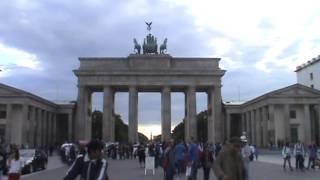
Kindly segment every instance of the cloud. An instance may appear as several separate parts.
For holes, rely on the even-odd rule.
[[[0,77],[6,77],[11,76],[14,74],[12,73],[14,69],[21,71],[41,71],[42,69],[40,63],[40,62],[35,54],[33,54],[26,52],[25,51],[10,47],[8,47],[0,43],[0,60],[1,58],[0,64],[0,68],[2,72],[0,75]]]
[[[236,87],[240,87],[241,99],[247,100],[267,91],[276,89],[295,82],[294,68],[319,54],[320,44],[320,2],[314,0],[296,1],[280,1],[272,0],[266,1],[246,0],[237,2],[229,0],[222,1],[206,0],[195,1],[189,0],[183,0],[171,1],[167,0],[153,1],[142,0],[122,1],[85,0],[75,3],[71,1],[57,0],[40,1],[12,0],[3,0],[0,5],[0,64],[11,65],[8,59],[15,59],[14,64],[20,68],[9,69],[0,73],[0,81],[50,99],[77,99],[77,80],[72,71],[79,67],[78,57],[83,56],[103,57],[116,56],[124,57],[133,52],[133,46],[132,39],[136,37],[140,45],[147,32],[144,21],[153,21],[152,32],[158,38],[159,44],[164,38],[168,38],[168,51],[172,56],[195,57],[221,57],[221,66],[228,71],[223,78],[223,98],[227,100],[238,99],[238,91]],[[147,95],[148,100],[141,100],[143,108],[141,118],[144,123],[159,123],[159,95],[153,99]],[[181,95],[173,94],[172,115],[173,122],[181,121],[184,115],[184,100]],[[118,93],[116,105],[116,110],[127,120],[128,105],[126,93]],[[199,109],[204,109],[206,102],[205,96],[199,96]],[[96,97],[95,107],[102,106],[101,94]]]

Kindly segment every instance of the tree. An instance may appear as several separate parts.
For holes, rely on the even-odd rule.
[[[114,115],[115,125],[115,141],[118,142],[123,143],[127,143],[128,141],[128,125],[123,122],[120,115],[116,114]],[[97,110],[92,113],[92,138],[102,139],[102,127],[103,113],[100,111]],[[149,140],[148,139],[146,136],[141,133],[138,133],[139,141],[140,142],[144,143]]]
[[[207,110],[201,112],[196,116],[197,126],[197,134],[198,140],[201,142],[207,142],[208,138],[207,136],[208,132],[207,124],[208,122],[208,114]],[[174,142],[179,142],[182,140],[184,140],[184,122],[186,121],[184,121],[180,123],[173,129],[172,138],[176,141]]]

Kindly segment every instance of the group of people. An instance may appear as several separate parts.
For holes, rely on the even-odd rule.
[[[65,162],[63,163],[69,164],[74,163],[72,162],[76,159],[76,155],[80,152],[77,152],[76,145],[77,144],[68,143],[67,144],[63,144],[60,149],[60,155],[62,162]]]
[[[285,144],[282,149],[283,163],[283,169],[286,170],[286,164],[288,164],[290,170],[293,171],[293,168],[291,164],[291,157],[295,156],[295,166],[296,170],[301,169],[299,170],[304,171],[304,169],[309,169],[310,167],[314,170],[315,166],[319,166],[320,168],[320,161],[318,158],[317,153],[317,147],[315,143],[314,142],[310,144],[307,148],[304,144],[299,141],[292,147],[289,143]],[[305,158],[307,155],[309,156],[307,165],[305,168]]]
[[[164,143],[151,143],[147,145],[141,144],[134,150],[139,157],[139,162],[143,165],[146,156],[155,156],[155,167],[159,165],[163,167],[165,180],[173,180],[176,176],[179,180],[181,176],[187,176],[189,180],[197,180],[197,172],[200,167],[203,168],[204,180],[209,180],[211,168],[218,180],[249,180],[250,169],[249,164],[252,160],[254,155],[257,159],[257,149],[249,144],[245,136],[234,137],[223,144],[202,144],[198,143],[191,138],[191,141],[187,143],[183,142],[183,141],[176,143],[171,139]],[[79,175],[86,179],[93,179],[104,180],[108,179],[107,169],[108,164],[103,153],[104,148],[105,148],[103,143],[97,140],[93,140],[87,144],[86,153],[79,155],[67,173],[64,180],[72,180]],[[282,152],[284,160],[283,168],[286,169],[286,163],[288,163],[291,170],[291,157],[293,154],[296,158],[296,168],[301,169],[305,168],[303,162],[306,154],[309,154],[309,161],[306,168],[314,168],[319,163],[317,157],[317,148],[314,143],[306,148],[302,143],[299,142],[292,147],[290,147],[288,143],[283,147]]]
[[[209,178],[211,169],[213,169],[214,175],[220,180],[249,180],[249,162],[251,161],[252,149],[248,144],[246,137],[242,136],[243,137],[234,137],[224,144],[197,144],[191,137],[191,141],[187,144],[182,141],[176,144],[175,145],[174,140],[168,141],[163,153],[163,166],[166,180],[173,180],[176,176],[178,179],[182,176],[186,175],[189,180],[197,180],[197,172],[200,167],[203,168],[204,180],[208,180]]]

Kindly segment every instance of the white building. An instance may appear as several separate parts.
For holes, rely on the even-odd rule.
[[[250,143],[255,144],[260,147],[266,147],[271,143],[280,146],[285,142],[295,143],[299,140],[307,144],[314,142],[320,145],[320,91],[300,84],[295,84],[262,95],[244,103],[225,103],[226,115],[225,123],[226,131],[226,138],[228,139],[234,136],[238,136],[242,135],[242,132],[246,132]]]
[[[297,75],[297,81],[298,83],[309,87],[319,89],[320,91],[320,55],[316,58],[314,58],[306,63],[303,64],[297,67],[295,71]]]
[[[57,143],[62,143],[68,140],[73,140],[72,134],[74,118],[75,103],[73,102],[54,103],[43,98],[25,91],[0,83],[0,143],[22,145],[26,145],[30,147],[43,147]]]

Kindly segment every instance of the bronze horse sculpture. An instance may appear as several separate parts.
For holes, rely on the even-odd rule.
[[[167,53],[167,38],[165,38],[163,44],[160,45],[160,54],[165,54],[166,51]]]
[[[138,43],[136,39],[135,38],[133,39],[134,45],[134,52],[136,52],[136,54],[140,54],[141,49],[141,45],[139,44]]]

